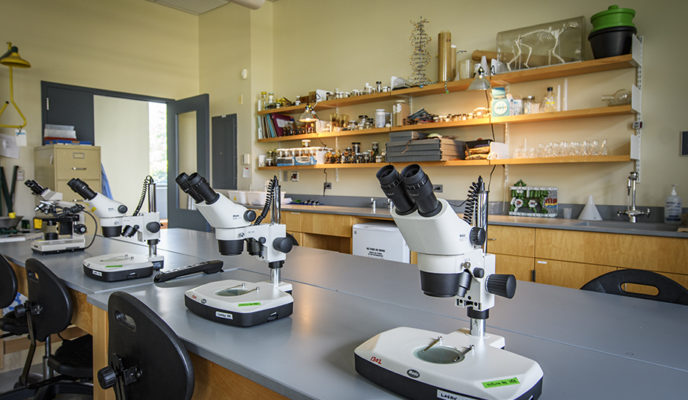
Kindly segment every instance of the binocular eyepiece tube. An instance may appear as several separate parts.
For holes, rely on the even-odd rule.
[[[197,203],[204,202],[209,205],[214,203],[220,198],[219,194],[212,189],[204,177],[196,173],[189,175],[183,172],[177,176],[175,180],[181,189],[195,200]]]
[[[33,180],[26,180],[25,183],[26,186],[29,187],[33,194],[37,195],[41,195],[45,190],[45,188],[43,187],[35,181]]]
[[[438,214],[441,210],[441,204],[434,194],[432,184],[429,178],[418,164],[412,164],[403,169],[400,174],[391,164],[383,167],[378,171],[376,175],[383,191],[388,198],[394,202],[397,214],[402,215],[407,215],[417,210],[420,215],[424,217],[431,217]]]
[[[68,181],[68,186],[75,192],[81,196],[86,200],[91,200],[96,197],[97,193],[92,190],[88,185],[88,184],[81,180],[77,178],[73,178]]]

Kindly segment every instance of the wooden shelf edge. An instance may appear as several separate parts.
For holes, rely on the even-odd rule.
[[[306,134],[286,136],[271,138],[257,139],[257,141],[261,143],[268,142],[274,142],[293,141],[307,139],[314,139],[338,137],[346,137],[361,136],[377,134],[384,134],[390,132],[390,128],[373,128],[373,129],[333,132],[326,132]]]
[[[258,170],[282,170],[286,169],[290,170],[305,169],[341,169],[364,168],[379,168],[385,165],[391,164],[397,166],[403,166],[411,164],[419,164],[425,167],[451,167],[474,166],[513,165],[565,164],[566,163],[600,163],[629,162],[631,160],[629,155],[609,155],[607,156],[572,156],[537,158],[510,159],[488,160],[460,160],[438,161],[414,162],[391,162],[356,164],[330,164],[283,166],[259,167]]]
[[[279,113],[285,113],[285,114],[298,112],[302,112],[305,108],[305,104],[301,104],[299,105],[298,105],[283,107],[272,109],[262,110],[257,112],[257,115],[265,115]]]
[[[506,159],[494,160],[490,160],[491,165],[526,165],[549,164],[576,163],[600,163],[623,162],[631,162],[630,155],[601,155],[599,156],[570,156],[554,157],[532,158]]]

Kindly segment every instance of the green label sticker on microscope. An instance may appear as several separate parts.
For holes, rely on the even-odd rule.
[[[482,383],[482,384],[486,389],[505,386],[517,384],[520,384],[519,379],[518,381],[517,377],[512,377],[514,378],[483,382]]]
[[[109,265],[105,266],[105,268],[120,268],[124,266],[122,265]]]
[[[239,307],[250,306],[258,306],[262,304],[259,302],[252,302],[250,303],[242,303],[238,304]]]

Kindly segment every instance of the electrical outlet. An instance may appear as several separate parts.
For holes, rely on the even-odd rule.
[[[292,182],[298,182],[299,180],[299,172],[297,171],[291,171],[289,176],[289,180]]]
[[[443,185],[441,184],[433,184],[433,192],[442,193],[443,191]]]
[[[332,183],[330,182],[324,182],[323,186],[324,190],[332,189]]]

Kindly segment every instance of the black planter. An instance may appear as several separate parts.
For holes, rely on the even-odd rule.
[[[593,51],[594,59],[617,56],[630,53],[632,45],[632,37],[637,31],[635,27],[625,26],[617,26],[603,29],[591,32],[588,37]]]

